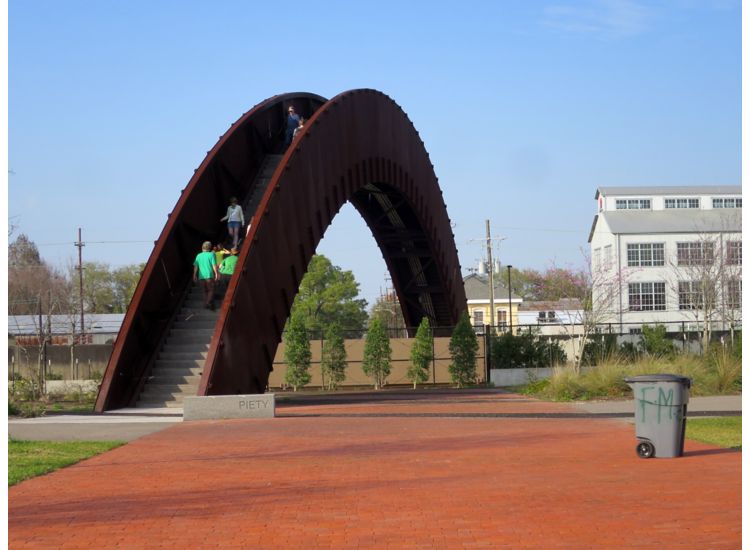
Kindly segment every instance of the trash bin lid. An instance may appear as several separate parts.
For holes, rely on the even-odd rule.
[[[679,383],[691,388],[691,378],[685,376],[670,374],[651,374],[624,378],[625,382],[629,384],[636,383],[672,382]]]

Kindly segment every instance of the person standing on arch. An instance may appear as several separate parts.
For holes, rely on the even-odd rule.
[[[288,106],[288,114],[286,128],[284,147],[286,149],[291,144],[295,131],[299,125],[300,117],[295,111],[295,108],[292,106]]]
[[[194,283],[199,281],[202,287],[204,299],[204,305],[207,309],[214,310],[215,308],[213,303],[214,293],[214,282],[219,279],[219,274],[214,253],[213,253],[210,240],[202,243],[202,250],[196,257],[194,261],[193,278]]]
[[[236,197],[232,197],[230,200],[230,204],[227,210],[227,214],[219,220],[222,221],[227,220],[229,234],[232,236],[233,242],[232,248],[237,248],[239,240],[240,229],[244,224],[244,215],[242,207],[238,205],[238,201]]]

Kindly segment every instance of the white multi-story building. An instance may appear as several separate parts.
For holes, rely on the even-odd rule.
[[[742,253],[741,226],[741,186],[680,186],[676,187],[599,187],[595,196],[599,206],[589,236],[595,307],[601,312],[601,322],[618,323],[625,333],[644,324],[663,323],[669,332],[700,329],[705,320],[711,324],[712,330],[728,330],[741,324],[741,275]]]

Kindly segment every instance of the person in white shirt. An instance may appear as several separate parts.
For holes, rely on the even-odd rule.
[[[227,220],[229,232],[233,240],[233,248],[237,248],[238,245],[240,228],[244,225],[244,215],[242,207],[238,205],[238,201],[236,197],[232,197],[230,200],[230,205],[228,206],[227,213],[220,221]]]

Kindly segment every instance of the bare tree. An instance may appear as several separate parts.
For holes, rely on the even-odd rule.
[[[586,284],[566,284],[567,294],[574,293],[565,297],[570,300],[560,300],[559,303],[565,316],[565,321],[559,325],[565,334],[573,341],[574,363],[575,372],[579,372],[584,356],[583,352],[587,342],[594,336],[602,325],[612,320],[617,312],[617,303],[623,279],[622,274],[612,262],[592,262],[586,251],[582,248],[581,252],[584,259],[586,268],[574,272],[574,276]]]

